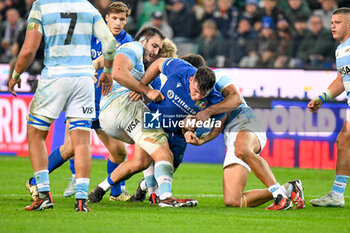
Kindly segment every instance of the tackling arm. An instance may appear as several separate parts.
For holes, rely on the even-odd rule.
[[[227,86],[222,90],[222,94],[224,98],[222,101],[203,110],[197,113],[196,117],[198,120],[205,121],[211,117],[211,116],[223,113],[231,112],[232,111],[242,104],[242,100],[238,90],[237,89],[233,84],[231,84]]]
[[[216,138],[223,130],[227,119],[227,115],[225,113],[225,116],[219,121],[221,122],[220,127],[213,127],[209,134],[200,138],[199,139],[191,129],[184,134],[186,142],[192,144],[192,145],[196,145],[198,146],[206,143]]]
[[[96,37],[96,38],[100,40],[102,44],[102,51],[104,59],[104,65],[105,69],[104,72],[109,73],[111,73],[112,69],[113,61],[115,55],[116,43],[117,43],[111,32],[105,23],[103,19],[99,19],[94,25],[94,33]]]
[[[157,76],[161,73],[162,69],[164,63],[167,58],[160,58],[158,59],[152,63],[146,71],[144,75],[141,79],[140,82],[146,85],[150,84]]]

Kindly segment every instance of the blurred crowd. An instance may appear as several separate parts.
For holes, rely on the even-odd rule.
[[[335,63],[334,52],[338,44],[332,37],[331,30],[331,19],[333,11],[339,7],[350,7],[350,0],[196,0],[120,0],[133,9],[126,26],[126,31],[134,36],[140,28],[146,25],[152,25],[157,27],[178,46],[179,56],[191,53],[197,53],[203,56],[210,67],[278,68],[325,69],[335,69]],[[0,63],[11,63],[17,55],[23,42],[26,28],[26,22],[33,0],[0,0],[0,38],[1,42],[0,51]],[[104,17],[112,0],[90,0]],[[42,45],[36,57],[36,61],[31,67],[31,72],[40,72],[43,62],[42,52],[44,47]]]

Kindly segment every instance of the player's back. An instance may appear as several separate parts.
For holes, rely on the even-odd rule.
[[[44,61],[45,67],[42,73],[42,78],[54,78],[67,76],[89,76],[93,77],[94,70],[92,64],[90,49],[94,23],[101,19],[101,16],[95,8],[86,0],[39,0],[34,3],[28,22],[38,22],[42,25],[45,42],[45,59]]]

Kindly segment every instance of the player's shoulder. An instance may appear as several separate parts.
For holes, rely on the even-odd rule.
[[[143,49],[142,44],[136,41],[132,41],[125,43],[122,45],[121,45],[119,49],[129,49],[135,51],[135,52],[138,51],[142,50],[143,52]]]
[[[350,37],[343,43],[338,45],[338,46],[335,52],[336,59],[338,59],[346,57],[347,60],[350,59]]]

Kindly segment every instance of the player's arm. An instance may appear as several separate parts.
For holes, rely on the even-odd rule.
[[[96,71],[102,69],[104,66],[104,58],[102,54],[101,56],[94,60],[93,59],[93,64],[94,68]]]
[[[202,145],[216,138],[223,130],[227,119],[227,116],[226,113],[224,117],[220,119],[220,123],[221,121],[220,127],[213,127],[209,134],[208,134],[205,136],[198,138],[192,130],[187,131],[184,135],[186,142],[197,146]]]
[[[328,101],[336,97],[342,93],[345,90],[342,79],[342,76],[338,73],[336,78],[330,85],[327,90],[320,95],[309,102],[308,105],[309,110],[313,113],[316,113],[323,103]]]
[[[162,69],[164,62],[168,59],[166,58],[158,58],[157,60],[152,63],[146,71],[144,75],[141,79],[140,82],[146,85],[150,84],[162,71]]]
[[[113,86],[112,71],[112,67],[114,59],[115,53],[116,43],[117,43],[115,39],[102,18],[101,18],[96,22],[94,24],[93,29],[95,37],[101,41],[102,45],[103,62],[104,66],[103,72],[100,77],[98,83],[97,87],[99,87],[102,82],[102,95],[106,95],[107,94],[111,91]]]
[[[225,87],[222,91],[222,95],[224,98],[222,101],[207,108],[197,113],[196,118],[199,120],[204,121],[208,120],[211,116],[232,111],[242,104],[242,100],[238,90],[237,89],[234,84],[229,84],[229,85]]]
[[[167,58],[159,58],[151,64],[146,71],[144,75],[141,79],[140,82],[148,87],[149,84],[161,73],[163,64],[166,59]],[[140,99],[142,95],[138,94],[143,92],[139,92],[135,91],[137,92],[131,92],[129,96],[133,101],[136,101]]]
[[[42,27],[40,23],[34,22],[32,22],[28,24],[28,25],[24,43],[20,52],[13,72],[12,77],[9,83],[9,92],[15,96],[17,96],[16,92],[14,91],[14,87],[17,83],[19,88],[21,87],[21,81],[20,76],[29,66],[33,61],[36,53],[40,45],[42,38]]]
[[[131,72],[134,66],[131,60],[125,55],[121,53],[118,53],[114,61],[113,69],[113,73],[112,75],[114,80],[116,81],[127,88],[146,95],[149,98],[154,101],[159,101],[164,100],[164,96],[158,91],[154,90],[141,82],[134,78]]]

